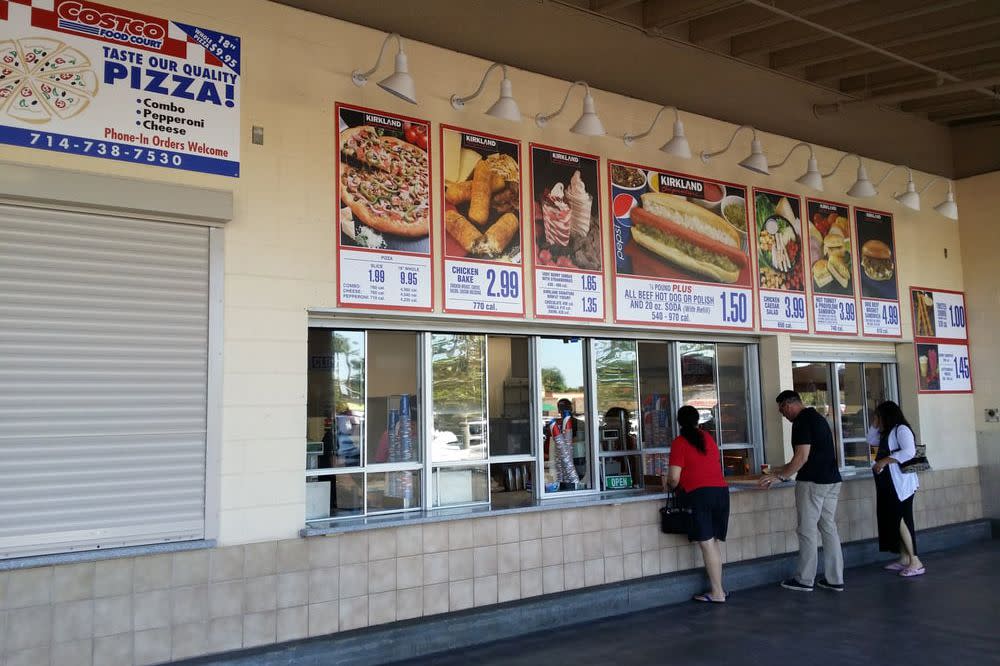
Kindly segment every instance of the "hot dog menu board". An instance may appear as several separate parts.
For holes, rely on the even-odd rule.
[[[801,200],[792,194],[754,188],[755,237],[757,242],[758,255],[759,303],[762,330],[808,332],[804,284],[804,251],[802,239]]]
[[[433,290],[430,254],[431,206],[429,161],[429,122],[338,103],[334,109],[338,125],[337,143],[338,261],[338,304],[345,307],[401,309],[419,311],[431,311]]]
[[[960,292],[910,287],[910,301],[912,306],[916,361],[919,389],[921,393],[972,392],[972,380],[967,337],[966,310],[964,293]]]
[[[521,190],[520,143],[509,139],[442,125],[443,243],[444,311],[456,313],[484,313],[509,316],[523,316],[524,310],[521,234]]]
[[[862,301],[862,329],[864,335],[875,337],[902,337],[901,329],[892,215],[884,212],[863,209],[855,207],[855,215],[860,261],[860,281]]]
[[[673,326],[690,326],[747,330],[754,327],[752,275],[748,246],[746,187],[614,161],[609,161],[609,187],[612,212],[615,267],[615,321],[625,323],[661,323]]]
[[[810,267],[807,273],[811,282],[812,290],[813,319],[815,330],[820,333],[857,335],[858,329],[855,295],[855,281],[853,239],[848,206],[837,203],[807,198],[806,203],[808,262]]]
[[[533,240],[535,304],[535,317],[602,321],[605,317],[602,237],[599,194],[598,157],[532,144],[530,148],[531,160],[531,235]]]

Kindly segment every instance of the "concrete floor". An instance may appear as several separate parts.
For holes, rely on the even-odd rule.
[[[919,578],[903,579],[874,565],[849,570],[846,575],[847,590],[840,594],[817,588],[811,594],[786,590],[774,585],[735,593],[726,605],[691,603],[526,636],[517,639],[437,655],[399,664],[469,665],[514,664],[564,666],[642,664],[726,665],[777,662],[809,666],[954,664],[975,665],[1000,664],[1000,541],[995,540],[923,557],[929,573]]]

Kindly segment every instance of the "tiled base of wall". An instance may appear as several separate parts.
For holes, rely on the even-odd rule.
[[[455,521],[188,552],[0,572],[0,662],[3,666],[149,664],[269,644],[559,592],[700,567],[700,551],[681,536],[662,535],[657,528],[659,502],[642,502]],[[791,488],[733,493],[729,538],[723,550],[727,563],[796,551],[794,496]],[[923,474],[916,504],[916,524],[919,530],[983,517],[977,468]],[[869,481],[845,482],[837,516],[843,542],[875,537],[873,486]]]

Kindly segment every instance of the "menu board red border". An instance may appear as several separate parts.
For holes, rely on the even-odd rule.
[[[754,275],[754,290],[756,294],[755,307],[761,322],[760,331],[787,333],[791,335],[805,335],[811,333],[810,314],[811,310],[808,306],[809,294],[806,289],[805,282],[809,276],[805,265],[808,258],[808,240],[805,236],[806,230],[806,222],[802,219],[805,212],[803,198],[795,194],[763,187],[755,186],[751,188],[753,200],[753,217],[748,219],[748,233],[751,221],[754,232],[754,263],[756,267]],[[799,241],[803,260],[802,272],[803,290],[781,290],[763,289],[760,285],[759,252],[756,250],[759,232],[756,220],[756,192],[797,199],[799,203],[800,233]],[[763,318],[760,312],[761,293],[765,291],[779,293],[802,294],[806,318],[806,329],[797,331],[788,329],[768,328],[763,326]]]
[[[946,394],[973,394],[975,390],[974,374],[972,370],[971,353],[971,347],[968,330],[968,321],[966,321],[966,338],[948,338],[917,336],[916,319],[912,307],[913,291],[926,291],[961,295],[963,306],[968,317],[968,308],[964,291],[924,287],[913,285],[909,289],[909,301],[911,313],[911,326],[913,330],[914,352],[913,356],[914,362],[915,376],[919,377],[918,344],[942,344],[963,345],[970,349],[969,354],[969,372],[970,390],[937,390],[919,389],[919,379],[917,394],[937,395]]]
[[[334,135],[335,178],[334,183],[335,207],[334,213],[335,243],[335,260],[337,276],[336,287],[337,291],[336,296],[337,307],[364,310],[387,311],[433,312],[435,308],[435,299],[436,287],[434,278],[433,241],[434,218],[433,197],[429,196],[428,213],[430,217],[429,238],[430,253],[426,255],[418,253],[392,250],[391,253],[409,256],[428,257],[431,266],[430,277],[431,300],[429,308],[421,307],[393,305],[378,306],[341,302],[341,282],[340,255],[341,251],[340,234],[340,220],[339,216],[341,207],[340,186],[340,143],[339,112],[341,108],[384,115],[406,121],[423,123],[427,125],[429,138],[433,127],[432,121],[358,105],[335,101],[333,118],[335,130]],[[428,191],[433,192],[432,171],[432,143],[428,141],[427,151],[428,163]],[[370,253],[379,253],[383,251],[352,246],[352,250]]]
[[[857,250],[858,258],[858,303],[863,304],[859,312],[859,328],[861,337],[866,338],[895,339],[903,339],[902,325],[900,325],[900,335],[884,335],[864,332],[864,325],[863,300],[869,300],[896,304],[902,313],[902,304],[898,297],[902,282],[899,269],[897,236],[895,230],[895,215],[887,211],[869,208],[853,206],[854,234],[854,246]],[[864,297],[860,281],[861,246],[860,241],[860,226],[857,221],[856,211],[872,213],[889,217],[893,240],[892,252],[897,256],[894,263],[897,288],[897,300]]]
[[[442,148],[442,157],[439,161],[439,189],[441,201],[444,202],[445,191],[444,172],[444,131],[448,130],[475,135],[502,141],[516,145],[518,152],[520,214],[519,229],[522,258],[517,268],[520,275],[521,295],[521,312],[488,312],[476,310],[456,309],[446,309],[447,300],[442,294],[442,313],[525,319],[526,313],[525,265],[524,222],[524,199],[523,174],[524,168],[523,159],[522,140],[449,124],[439,123],[439,144]],[[442,202],[442,213],[439,222],[441,245],[439,264],[444,277],[446,258],[444,248],[446,230]],[[478,263],[501,266],[507,269],[512,269],[511,263],[480,259],[474,259]]]
[[[809,241],[805,238],[805,250],[808,261],[808,269],[807,274],[809,285],[808,294],[813,317],[815,335],[846,337],[858,337],[862,335],[862,323],[860,319],[859,297],[860,293],[860,249],[853,245],[851,253],[852,257],[851,262],[852,279],[854,280],[854,292],[853,299],[855,306],[855,319],[856,329],[854,333],[846,332],[841,333],[815,330],[815,295],[814,290],[815,284],[812,278],[812,265],[814,261],[809,251]],[[847,208],[848,222],[853,230],[857,227],[856,220],[853,215],[852,206],[844,203],[812,197],[804,197],[803,202],[806,216],[808,213],[809,202],[814,202]],[[856,242],[856,234],[852,230],[851,237],[852,243]],[[805,227],[810,221],[806,220],[802,223]]]

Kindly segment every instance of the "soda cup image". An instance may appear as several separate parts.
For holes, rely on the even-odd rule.
[[[631,273],[631,258],[627,256],[624,251],[625,246],[631,239],[631,231],[632,227],[631,212],[637,205],[637,200],[633,195],[626,193],[620,193],[615,195],[612,202],[614,239],[614,247],[617,273]]]

